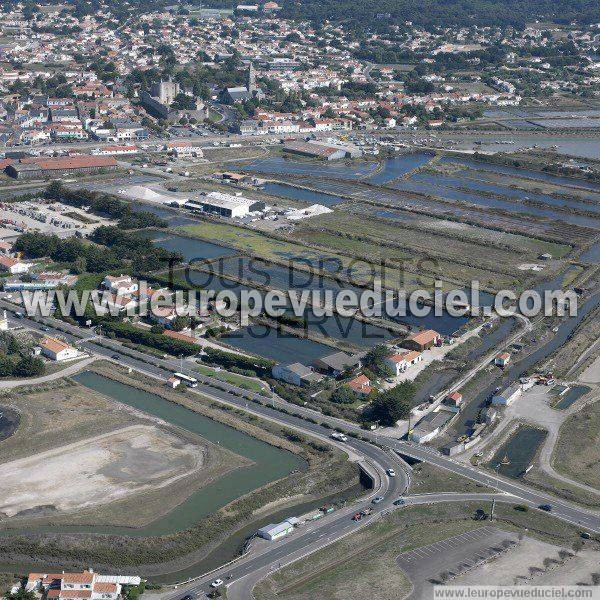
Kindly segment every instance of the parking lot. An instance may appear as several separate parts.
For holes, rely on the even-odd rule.
[[[11,238],[25,231],[38,231],[48,234],[55,234],[61,237],[68,237],[79,231],[83,234],[87,234],[100,225],[109,223],[109,221],[76,208],[59,203],[46,204],[39,201],[27,201],[11,203],[0,203],[0,227],[2,228],[3,238]]]
[[[483,526],[462,534],[419,548],[404,552],[397,557],[397,564],[409,576],[415,588],[409,598],[419,598],[438,581],[443,580],[443,574],[458,574],[464,572],[496,555],[501,554],[505,549],[504,544],[517,541],[516,535],[490,526]]]

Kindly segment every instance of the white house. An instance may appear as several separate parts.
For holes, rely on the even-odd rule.
[[[40,345],[41,345],[43,355],[55,361],[59,362],[73,359],[79,357],[80,355],[79,351],[68,344],[55,338],[45,338]]]
[[[511,356],[508,352],[503,352],[495,357],[494,362],[497,366],[504,367],[509,363]]]
[[[137,576],[117,575],[101,575],[91,570],[75,573],[67,573],[63,572],[54,574],[38,573],[29,573],[25,589],[44,595],[49,600],[117,600],[121,595],[123,585],[140,586],[141,578]]]
[[[134,280],[128,275],[121,275],[119,276],[106,276],[102,283],[103,287],[115,294],[120,292],[123,295],[131,295],[138,291],[139,287],[138,282]]]
[[[12,274],[18,274],[27,273],[31,265],[20,260],[9,256],[0,255],[0,270],[7,271]]]
[[[492,404],[495,405],[507,406],[513,403],[517,399],[521,396],[522,392],[522,387],[518,384],[514,384],[510,386],[499,392],[492,397]]]
[[[401,373],[405,372],[409,366],[413,365],[423,360],[422,353],[417,351],[404,351],[388,357],[385,361],[385,363],[392,371],[395,377]]]

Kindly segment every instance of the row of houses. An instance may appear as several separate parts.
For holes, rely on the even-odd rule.
[[[142,583],[140,576],[110,575],[101,575],[90,569],[82,572],[68,573],[29,573],[25,587],[25,591],[34,593],[41,598],[51,600],[117,600],[122,596],[123,586],[138,586]]]

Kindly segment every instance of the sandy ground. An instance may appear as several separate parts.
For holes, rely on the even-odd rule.
[[[134,425],[0,465],[0,479],[3,483],[0,492],[0,513],[9,516],[43,507],[53,506],[56,510],[67,511],[115,501],[149,489],[161,488],[202,469],[206,447],[184,442],[179,438],[153,425]]]
[[[600,383],[600,357],[597,357],[591,365],[587,367],[579,377],[579,381],[586,383]]]
[[[559,556],[560,547],[546,543],[542,541],[525,537],[517,546],[497,558],[470,571],[454,579],[450,585],[481,585],[483,581],[487,585],[575,585],[579,583],[591,583],[591,574],[600,571],[600,552],[589,550],[584,550],[578,554],[564,560]]]

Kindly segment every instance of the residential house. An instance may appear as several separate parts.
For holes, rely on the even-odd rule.
[[[422,361],[423,357],[421,352],[413,351],[405,351],[403,352],[397,353],[387,358],[384,362],[392,371],[396,377],[401,373],[405,372],[409,366],[416,364],[418,362]]]
[[[437,332],[433,330],[425,330],[419,332],[413,333],[408,336],[402,341],[402,345],[406,348],[421,351],[427,350],[434,346],[441,344],[442,336]]]
[[[272,367],[272,376],[276,379],[298,386],[306,386],[317,383],[323,379],[321,375],[317,373],[310,367],[306,366],[298,362],[297,363],[285,364],[278,364]]]
[[[368,396],[373,390],[370,380],[364,374],[360,374],[345,384],[354,392],[360,396]]]
[[[122,275],[118,276],[106,276],[101,285],[106,289],[115,294],[120,293],[126,295],[131,295],[138,291],[139,287],[138,282],[134,280],[128,275]]]
[[[510,353],[507,352],[503,352],[495,357],[494,361],[495,365],[499,366],[503,368],[508,365],[509,362],[511,357]]]
[[[463,397],[461,393],[457,391],[454,391],[446,396],[443,402],[444,405],[457,412],[459,411],[463,401]]]
[[[350,355],[340,351],[329,355],[324,356],[314,361],[313,364],[316,369],[336,378],[338,377],[347,371],[357,367],[361,364],[359,357],[356,355]]]
[[[49,600],[118,600],[121,596],[123,585],[134,586],[140,586],[141,578],[137,576],[115,575],[101,575],[91,570],[75,573],[30,573],[25,586],[26,591],[43,595]]]
[[[79,351],[65,342],[55,338],[48,337],[41,342],[42,354],[52,360],[59,362],[71,360],[80,356]]]
[[[0,271],[7,271],[12,274],[19,274],[26,273],[30,270],[31,265],[20,260],[9,256],[0,255]]]

